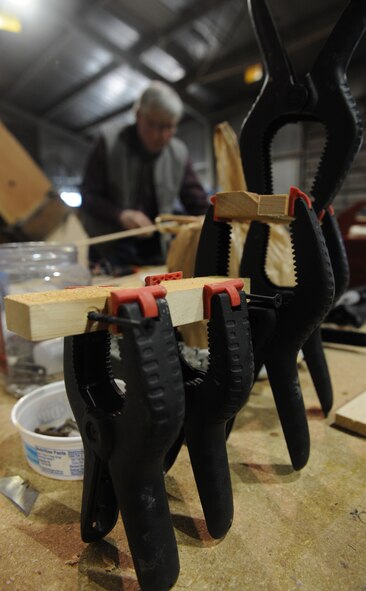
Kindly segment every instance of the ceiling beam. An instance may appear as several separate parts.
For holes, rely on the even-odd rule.
[[[245,68],[254,62],[262,59],[259,47],[257,43],[253,43],[248,46],[241,48],[225,56],[223,60],[215,62],[214,66],[210,68],[203,74],[200,66],[177,84],[177,89],[186,88],[190,83],[207,84],[221,81],[235,75],[242,74]],[[296,27],[292,26],[284,31],[280,31],[281,38],[283,39],[286,50],[290,58],[300,51],[304,51],[315,43],[319,43],[325,40],[334,26],[339,16],[339,10],[328,10],[323,12],[314,19],[300,23]]]
[[[93,84],[98,81],[103,77],[116,70],[121,64],[121,62],[114,60],[104,67],[97,73],[75,87],[71,90],[63,95],[53,106],[46,109],[46,110],[41,113],[44,118],[51,119],[64,109]]]
[[[94,31],[93,35],[96,40],[112,53],[116,67],[127,64],[149,78],[160,80],[166,82],[164,78],[140,62],[138,56],[132,51],[127,52],[115,47],[112,43]],[[180,95],[185,105],[186,110],[193,116],[199,118],[205,117],[205,108],[203,104],[192,97],[183,90]],[[90,84],[86,83],[76,94],[72,92],[66,100],[65,104],[62,102],[57,103],[53,108],[42,113],[43,117],[48,118],[50,112],[53,117],[64,109],[66,105],[71,103],[76,97],[89,88]],[[86,126],[81,127],[76,130],[81,132],[90,127],[95,125],[95,120]],[[114,111],[112,116],[125,111],[127,107],[123,106],[118,112]],[[94,82],[100,78],[97,74],[94,78]],[[111,117],[107,116],[103,116],[103,120],[107,120]],[[131,108],[130,104],[127,108]]]
[[[180,12],[174,23],[162,28],[155,33],[144,37],[135,47],[136,52],[141,53],[151,46],[156,45],[162,46],[170,38],[182,31],[196,21],[213,11],[214,9],[227,4],[227,0],[202,0],[199,2],[195,2],[187,8]]]
[[[241,75],[246,67],[252,63],[261,59],[260,51],[257,43],[252,43],[248,47],[244,47],[231,53],[219,62],[215,60],[215,66],[202,74],[202,64],[193,72],[177,83],[174,86],[187,105],[194,99],[187,91],[190,84],[209,85],[229,78],[233,76]],[[330,11],[323,11],[316,19],[316,26],[314,26],[314,19],[306,21],[296,26],[291,26],[280,34],[290,58],[297,53],[325,40],[334,26],[339,16],[339,9]],[[127,110],[132,107],[130,105],[120,110],[115,111],[108,116],[104,116],[97,121],[103,123]],[[209,115],[209,119],[215,119],[221,109]],[[252,99],[252,88],[248,88],[248,100]],[[97,122],[93,123],[77,131],[85,131]],[[230,106],[226,105],[222,108],[231,110]],[[130,59],[136,60],[136,55]],[[207,108],[204,113],[207,115]]]
[[[171,37],[185,28],[217,7],[225,4],[225,0],[204,0],[193,5],[196,8],[189,7],[181,12],[174,23],[167,27],[163,27],[153,34],[144,36],[142,40],[136,44],[129,50],[122,50],[116,46],[102,35],[93,30],[90,26],[84,22],[77,23],[77,26],[72,25],[75,34],[80,30],[112,54],[116,68],[125,62],[130,65],[135,69],[151,78],[157,79],[166,80],[148,67],[141,63],[138,56],[152,46],[156,45],[161,46]],[[52,117],[62,110],[89,87],[108,73],[113,70],[113,64],[107,67],[107,71],[103,69],[90,79],[75,89],[66,94],[51,107],[41,114],[45,117]],[[186,106],[198,114],[202,116],[204,112],[201,104],[187,94],[184,98]]]
[[[40,56],[23,72],[18,76],[16,80],[4,94],[4,98],[11,99],[22,92],[37,74],[41,72],[45,66],[51,62],[63,48],[68,43],[74,38],[77,32],[65,28],[53,43],[51,47],[47,48],[47,52],[43,50]]]
[[[3,95],[6,99],[10,99],[20,93],[44,67],[51,62],[57,55],[72,39],[80,33],[77,27],[78,23],[82,22],[86,15],[92,13],[96,10],[101,8],[108,4],[111,0],[90,0],[87,11],[83,6],[73,18],[73,25],[71,28],[69,21],[60,15],[56,16],[62,25],[62,31],[54,41],[51,46],[47,47],[47,51],[42,50],[39,56],[30,64],[27,67],[11,86]]]

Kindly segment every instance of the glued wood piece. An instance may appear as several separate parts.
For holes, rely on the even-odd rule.
[[[366,391],[365,391],[359,395],[336,411],[335,420],[336,425],[366,437]]]
[[[104,329],[104,325],[87,320],[87,314],[91,311],[107,313],[107,300],[111,291],[120,288],[115,286],[94,286],[35,293],[7,296],[5,300],[5,308],[7,325],[8,329],[25,338],[32,341],[38,341],[58,337],[74,335]],[[201,277],[172,281],[165,281],[161,283],[167,290],[167,299],[174,327],[201,321],[204,317],[202,290],[205,284],[216,283],[227,280],[227,277]],[[250,292],[250,283],[248,279],[244,280],[244,290]],[[121,289],[129,288],[125,283]]]
[[[215,197],[215,216],[221,220],[251,221],[255,220],[265,222],[288,224],[293,221],[293,217],[288,215],[289,207],[289,194],[261,195],[245,191],[218,192]]]

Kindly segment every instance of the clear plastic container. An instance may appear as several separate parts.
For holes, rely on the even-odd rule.
[[[73,245],[64,245],[41,242],[0,244],[0,291],[1,295],[0,366],[0,373],[7,391],[15,396],[20,397],[30,392],[37,387],[62,378],[63,339],[55,339],[38,343],[33,343],[26,340],[7,329],[3,303],[3,299],[6,295],[56,290],[71,286],[91,285],[91,277],[89,271],[78,263],[77,256],[77,248]]]

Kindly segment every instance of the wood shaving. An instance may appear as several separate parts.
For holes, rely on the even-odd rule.
[[[75,554],[72,558],[66,561],[65,562],[66,565],[74,566],[79,563],[80,556],[79,554]]]

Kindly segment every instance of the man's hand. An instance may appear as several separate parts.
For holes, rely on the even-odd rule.
[[[153,225],[153,223],[142,211],[130,209],[127,209],[122,211],[120,215],[119,220],[122,226],[126,229],[130,229]]]
[[[127,209],[122,211],[120,215],[119,220],[123,228],[128,230],[130,229],[141,228],[153,225],[153,223],[142,211],[130,209]],[[140,237],[143,238],[150,237],[153,233],[152,232]]]

